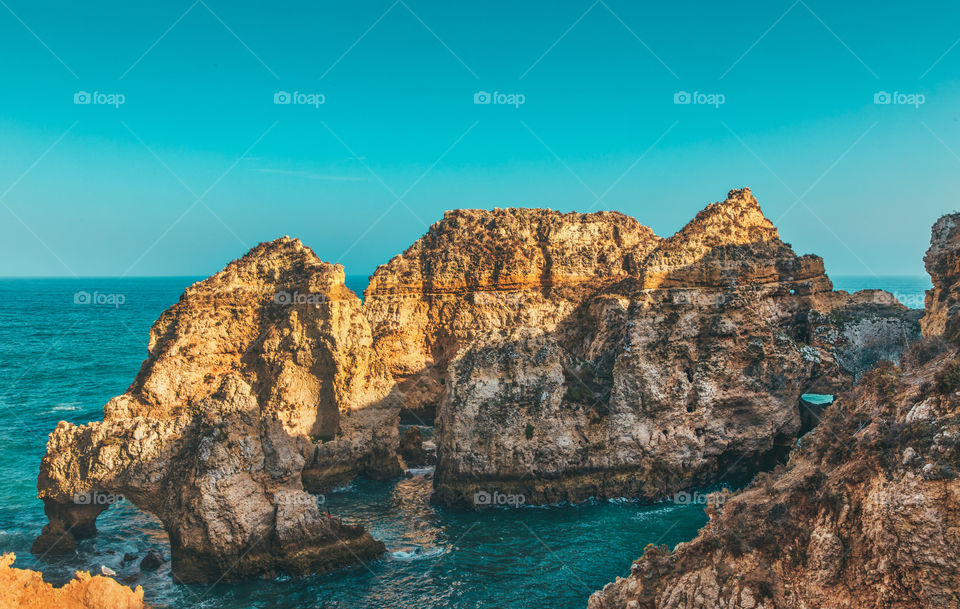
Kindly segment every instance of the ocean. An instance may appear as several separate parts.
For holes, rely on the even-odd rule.
[[[120,582],[143,586],[148,604],[160,608],[394,608],[583,608],[591,592],[626,573],[648,543],[673,545],[693,538],[707,520],[701,504],[665,502],[649,505],[626,500],[595,501],[583,504],[465,512],[430,506],[430,479],[421,474],[386,483],[361,480],[324,496],[325,507],[350,522],[360,523],[387,545],[388,553],[379,561],[325,575],[196,586],[176,585],[170,576],[168,539],[158,520],[122,500],[98,518],[99,536],[81,542],[75,555],[34,557],[28,549],[45,522],[41,503],[36,497],[36,480],[48,433],[63,419],[77,425],[103,418],[103,404],[125,391],[146,355],[149,328],[162,311],[177,301],[183,289],[201,277],[110,279],[0,279],[0,410],[5,420],[0,435],[0,552],[16,552],[15,566],[43,571],[46,580],[61,585],[77,570],[98,572],[102,564],[114,569]],[[834,277],[836,289],[882,288],[894,292],[905,305],[922,309],[923,291],[931,286],[927,277]],[[168,561],[156,572],[139,572],[138,560],[150,550],[158,550]],[[347,285],[360,294],[368,278],[350,275]],[[125,553],[136,554],[137,560],[124,562]]]

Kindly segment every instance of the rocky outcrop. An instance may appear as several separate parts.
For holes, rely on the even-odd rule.
[[[679,544],[674,550],[649,546],[626,578],[620,578],[590,598],[589,609],[704,609],[718,607],[733,609],[894,607],[905,609],[960,607],[960,565],[955,552],[960,540],[960,482],[956,476],[960,466],[960,340],[951,330],[959,321],[951,299],[958,288],[955,261],[960,259],[960,244],[953,231],[960,217],[954,214],[937,221],[926,260],[935,288],[928,297],[924,329],[928,337],[912,346],[897,367],[889,362],[864,373],[854,390],[841,394],[824,412],[819,426],[802,440],[786,465],[759,476],[741,493],[716,495],[708,508],[710,521],[693,542]]]
[[[394,350],[418,356],[407,368],[415,382],[431,386],[440,400],[437,422],[438,460],[435,478],[437,500],[445,504],[472,505],[475,496],[496,492],[523,495],[528,504],[624,495],[655,499],[688,487],[743,478],[785,456],[802,430],[800,394],[838,392],[881,356],[898,355],[918,332],[916,317],[888,295],[834,293],[820,257],[795,255],[763,214],[749,189],[732,191],[725,202],[711,204],[675,236],[664,240],[628,222],[631,238],[616,240],[597,256],[597,235],[624,234],[622,216],[552,215],[566,226],[590,225],[590,231],[568,233],[563,241],[567,252],[592,253],[577,259],[572,254],[537,257],[531,253],[550,248],[512,245],[503,251],[477,251],[477,244],[500,242],[486,233],[504,214],[514,223],[527,216],[543,221],[543,210],[471,212],[467,223],[451,214],[403,256],[378,270],[367,294],[377,341],[378,349],[389,363]],[[544,269],[518,270],[521,265],[556,258],[566,262],[552,278],[528,286]],[[420,288],[385,293],[385,286],[397,286],[414,275]],[[871,309],[879,325],[864,329],[861,311]],[[537,236],[551,233],[511,226],[514,233]],[[510,268],[510,281],[491,280],[501,268]],[[442,282],[432,283],[423,278],[443,268]],[[525,258],[500,260],[518,250],[532,252]],[[445,377],[433,378],[446,361]]]
[[[850,299],[843,293],[834,293],[809,314],[809,322],[813,330],[813,342],[829,345],[835,360],[842,369],[853,374],[855,380],[878,362],[885,361],[899,363],[905,347],[921,338],[921,310],[905,310],[891,293],[878,290],[863,290]]]
[[[134,590],[120,584],[112,579],[101,576],[92,576],[86,572],[77,572],[74,579],[60,588],[55,588],[50,584],[43,581],[42,574],[34,571],[11,568],[16,556],[12,554],[5,554],[0,557],[0,607],[7,609],[144,609],[143,589],[139,586]]]
[[[764,215],[749,189],[732,190],[724,202],[710,204],[679,232],[659,245],[642,263],[642,288],[727,288],[733,285],[759,285],[777,283],[787,292],[808,294],[832,290],[832,285],[824,273],[823,260],[816,255],[797,257],[788,244],[782,242],[775,227]]]
[[[321,572],[374,557],[385,548],[362,529],[322,515],[313,494],[361,473],[389,477],[400,473],[396,456],[398,407],[389,373],[373,354],[371,332],[357,297],[345,287],[342,267],[324,263],[298,241],[284,238],[258,246],[217,274],[188,288],[178,303],[163,313],[151,330],[148,357],[127,392],[106,404],[104,420],[77,427],[62,421],[51,434],[37,484],[49,521],[33,548],[38,552],[71,550],[77,539],[94,535],[97,515],[120,497],[159,517],[170,536],[174,576],[185,582],[219,581],[273,573]]]
[[[955,341],[960,335],[960,269],[960,214],[950,214],[942,217],[933,225],[931,233],[931,245],[924,258],[925,267],[933,282],[933,288],[927,292],[925,305],[926,313],[922,321],[924,336],[944,336]]]
[[[543,209],[448,210],[442,221],[433,224],[426,235],[375,272],[365,293],[365,311],[372,325],[376,349],[398,383],[410,423],[431,423],[443,395],[448,364],[463,345],[479,340],[507,337],[519,328],[533,327],[549,333],[587,298],[615,280],[638,273],[640,260],[659,243],[661,238],[632,218],[612,211],[587,214],[561,213]]]
[[[623,495],[652,499],[692,486],[739,479],[782,458],[810,424],[801,414],[801,393],[838,393],[881,358],[897,359],[917,331],[916,317],[885,293],[834,293],[818,256],[796,256],[765,217],[748,189],[711,205],[669,240],[620,213],[567,214],[539,209],[460,210],[449,212],[409,249],[376,271],[362,303],[344,284],[343,268],[325,263],[298,241],[287,238],[262,244],[209,279],[191,286],[151,329],[148,358],[126,393],[106,404],[104,420],[79,427],[62,422],[50,436],[37,485],[49,520],[34,545],[35,552],[72,551],[78,539],[95,535],[97,515],[121,497],[160,517],[170,537],[174,575],[183,582],[197,582],[286,573],[322,572],[377,556],[384,548],[362,529],[321,514],[314,495],[362,474],[382,478],[398,475],[399,413],[416,422],[436,421],[435,448],[410,435],[401,448],[410,461],[436,462],[435,498],[445,504],[474,505],[477,494],[517,493],[527,504]]]

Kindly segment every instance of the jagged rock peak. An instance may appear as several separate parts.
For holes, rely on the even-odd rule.
[[[726,287],[735,283],[768,284],[778,282],[801,282],[801,285],[790,287],[804,293],[828,291],[833,288],[824,272],[822,259],[816,256],[797,257],[789,245],[781,242],[777,229],[765,216],[749,188],[731,190],[725,201],[710,204],[677,233],[665,240],[652,252],[643,265],[644,288],[699,287]]]
[[[786,464],[759,475],[741,491],[712,494],[705,509],[711,519],[694,540],[674,547],[648,545],[628,576],[612,582],[589,598],[588,609],[701,609],[709,606],[736,609],[830,607],[836,608],[891,607],[910,609],[960,606],[960,564],[956,559],[958,510],[960,453],[960,388],[957,345],[938,339],[941,334],[955,342],[960,325],[957,295],[960,285],[960,213],[942,218],[934,225],[925,261],[935,286],[928,293],[924,330],[930,338],[913,344],[901,357],[885,357],[902,363],[879,362],[864,374],[850,391],[830,391],[837,399],[816,416],[816,427],[795,445]],[[877,300],[868,292],[859,292],[850,298],[866,297],[868,307],[818,313],[807,320],[855,318],[859,327],[843,334],[868,337],[859,350],[869,353],[871,340],[888,321],[876,324]],[[814,330],[814,335],[838,334]]]
[[[283,238],[257,246],[217,274],[188,288],[151,328],[148,357],[128,391],[104,405],[104,420],[77,427],[63,422],[51,433],[38,478],[38,492],[49,520],[32,548],[35,553],[72,552],[78,540],[96,534],[95,518],[108,506],[76,501],[76,497],[95,492],[121,496],[159,518],[170,536],[173,573],[184,582],[205,582],[272,574],[321,572],[377,556],[385,548],[361,528],[321,515],[314,494],[347,482],[359,473],[387,477],[400,473],[396,457],[398,408],[389,398],[394,383],[373,350],[371,332],[359,299],[344,286],[343,267],[323,262],[297,239]]]
[[[689,236],[695,234],[699,235],[701,242],[715,247],[724,245],[753,243],[759,241],[772,241],[780,238],[777,230],[769,219],[765,217],[756,198],[752,194],[749,188],[744,188],[730,190],[725,201],[710,204],[695,217],[678,235]]]
[[[343,266],[323,261],[298,239],[286,236],[267,242],[263,242],[250,249],[244,256],[229,263],[223,270],[187,289],[185,295],[211,288],[220,290],[241,286],[248,290],[274,288],[285,284],[329,290],[344,287],[345,273]]]

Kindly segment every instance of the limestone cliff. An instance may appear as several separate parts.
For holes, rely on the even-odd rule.
[[[436,419],[436,499],[445,504],[473,505],[478,493],[522,493],[526,504],[625,495],[655,499],[682,488],[742,478],[781,459],[820,414],[801,407],[801,393],[838,393],[880,359],[897,359],[919,331],[916,316],[883,292],[834,293],[818,256],[796,256],[762,213],[750,191],[744,188],[709,206],[669,240],[620,213],[565,214],[541,209],[460,210],[449,212],[405,252],[379,268],[371,280],[364,304],[345,286],[343,268],[325,263],[298,241],[287,238],[260,245],[216,275],[193,286],[151,328],[148,357],[128,391],[106,404],[104,420],[77,427],[63,422],[51,434],[37,484],[49,521],[33,546],[36,552],[72,551],[77,540],[96,534],[95,519],[118,496],[159,517],[170,537],[175,577],[187,583],[273,574],[320,572],[377,556],[384,548],[362,529],[320,514],[314,494],[363,474],[380,478],[398,475],[399,412],[416,422]],[[410,463],[428,459],[414,432],[402,446]]]
[[[506,337],[519,328],[533,327],[549,333],[585,299],[613,281],[638,273],[640,260],[661,241],[651,230],[628,216],[613,211],[587,214],[561,213],[543,209],[451,210],[409,249],[376,270],[365,293],[365,310],[373,328],[376,350],[396,378],[412,422],[430,422],[442,398],[447,366],[460,347],[474,341]]]
[[[687,487],[741,478],[785,455],[803,429],[800,394],[833,392],[850,385],[854,376],[883,356],[898,355],[918,333],[916,317],[888,295],[834,293],[818,256],[797,256],[782,241],[748,189],[732,191],[724,202],[711,204],[675,236],[665,240],[619,215],[546,214],[541,209],[450,214],[406,253],[378,270],[366,295],[379,354],[405,377],[405,386],[427,388],[438,402],[436,496],[441,503],[471,505],[477,493],[523,493],[528,504],[625,495],[654,499]],[[556,253],[551,231],[542,229],[545,217],[564,226],[563,253]],[[498,231],[507,217],[510,234],[526,235],[522,246],[509,240],[503,250],[484,248],[508,239]],[[857,330],[867,309],[879,322],[875,328]]]
[[[960,271],[960,217],[956,213],[941,217],[932,228],[931,245],[924,258],[926,270],[930,274],[934,287],[926,293],[926,313],[921,322],[925,336],[935,336],[942,335],[954,340],[960,336]]]
[[[75,540],[95,534],[95,517],[118,495],[160,518],[170,537],[174,574],[180,581],[193,582],[248,577],[281,570],[294,573],[325,571],[377,555],[384,547],[363,530],[322,515],[312,494],[361,472],[388,477],[399,472],[396,456],[398,402],[392,397],[393,383],[385,367],[374,357],[371,332],[357,297],[345,287],[342,267],[324,263],[298,241],[286,238],[258,246],[217,274],[188,288],[178,303],[163,313],[151,330],[148,357],[127,392],[106,404],[104,420],[77,427],[62,421],[51,434],[37,484],[49,521],[34,545],[35,551],[71,551]]]
[[[143,609],[143,589],[139,586],[134,590],[120,584],[112,579],[101,576],[93,576],[85,572],[77,572],[74,579],[60,588],[55,588],[50,584],[43,581],[42,574],[34,571],[11,568],[15,558],[13,554],[0,555],[0,609]]]
[[[928,336],[910,348],[898,367],[887,363],[865,373],[854,389],[841,395],[822,415],[822,423],[802,440],[787,464],[759,477],[739,494],[717,496],[708,511],[711,520],[694,541],[670,549],[649,546],[628,575],[591,596],[589,609],[771,609],[893,607],[908,609],[960,607],[960,562],[955,554],[960,540],[960,482],[957,477],[960,460],[960,341],[952,330],[960,320],[954,302],[960,246],[955,231],[960,215],[941,217],[934,227],[931,246],[925,259],[935,287],[928,299],[924,328]]]

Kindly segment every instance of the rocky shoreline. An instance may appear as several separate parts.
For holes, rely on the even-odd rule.
[[[758,477],[740,493],[716,496],[708,511],[710,522],[692,542],[679,544],[672,552],[666,547],[648,546],[629,574],[591,596],[589,609],[685,609],[722,607],[731,609],[895,607],[905,609],[960,607],[960,564],[955,553],[960,541],[960,480],[960,383],[957,294],[960,258],[960,214],[941,217],[934,227],[925,263],[933,281],[922,322],[925,338],[911,347],[899,366],[884,362],[863,375],[855,388],[843,394],[821,414],[821,421],[792,454],[788,463]]]
[[[77,572],[72,580],[58,589],[43,581],[42,574],[34,571],[12,568],[15,556],[11,553],[0,556],[0,607],[7,608],[30,609],[144,609],[143,597],[145,592],[139,585],[135,590],[122,585],[110,578],[99,575],[93,576],[86,572]]]
[[[919,313],[905,308],[888,292],[835,292],[818,256],[798,256],[783,242],[747,188],[710,205],[676,235],[663,239],[633,219],[615,212],[580,214],[537,209],[456,210],[447,213],[416,243],[373,273],[363,302],[344,285],[344,268],[324,262],[297,240],[286,237],[258,246],[213,276],[190,287],[151,329],[148,357],[127,392],[106,404],[104,421],[77,427],[63,422],[51,434],[37,484],[49,521],[34,545],[35,552],[72,552],[77,540],[96,534],[96,517],[110,505],[87,497],[121,496],[160,519],[170,538],[173,576],[182,582],[208,582],[275,575],[324,572],[377,558],[385,548],[366,531],[320,512],[316,495],[358,477],[389,478],[400,475],[399,455],[410,464],[427,457],[414,434],[400,440],[399,422],[436,423],[435,503],[477,509],[479,494],[522,494],[526,504],[625,496],[656,500],[682,489],[743,480],[783,462],[812,424],[799,396],[807,393],[842,394],[881,360],[899,361],[920,335]],[[949,310],[952,295],[937,296]]]

